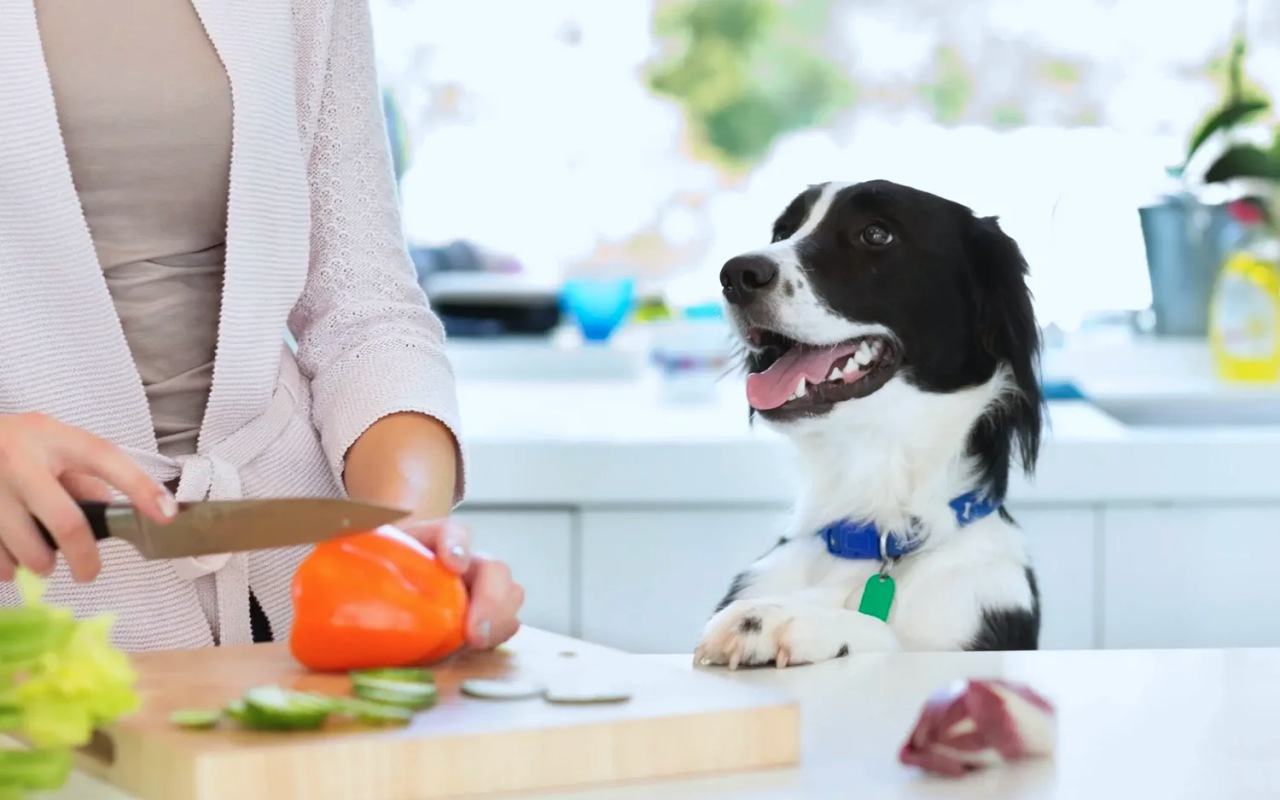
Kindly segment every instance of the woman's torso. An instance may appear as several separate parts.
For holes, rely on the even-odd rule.
[[[230,87],[221,62],[189,0],[116,0],[112,2],[68,3],[61,0],[35,0],[41,40],[71,172],[98,259],[146,394],[160,451],[169,457],[194,453],[212,381],[222,289],[231,150],[232,110]]]
[[[40,21],[56,36],[49,12],[56,0],[40,0],[40,19],[31,0],[0,0],[0,142],[0,255],[0,414],[42,411],[115,442],[159,481],[179,480],[179,499],[341,495],[334,450],[321,443],[320,423],[339,431],[376,409],[378,403],[335,398],[332,385],[313,409],[312,378],[281,339],[290,314],[323,311],[303,290],[313,278],[314,259],[333,260],[333,241],[312,225],[318,180],[346,190],[344,170],[334,175],[334,132],[361,138],[370,130],[358,104],[325,109],[322,97],[337,83],[342,91],[359,91],[370,67],[367,10],[359,0],[257,0],[249,4],[214,0],[176,0],[169,10],[195,22],[193,3],[218,53],[234,95],[234,155],[229,187],[213,194],[226,207],[227,264],[219,329],[216,325],[218,366],[195,455],[157,454],[151,409],[135,368],[131,345],[118,329],[115,302],[102,278],[103,236],[90,237],[60,132],[59,110],[47,73]],[[83,617],[110,612],[116,619],[112,639],[129,651],[207,646],[215,641],[195,585],[216,572],[222,642],[249,640],[248,592],[257,597],[278,637],[292,625],[291,577],[308,548],[285,548],[211,559],[223,566],[190,559],[146,561],[127,543],[108,541],[100,545],[103,567],[93,584],[76,584],[62,564],[48,580],[46,599]],[[432,400],[447,419],[454,419],[448,369],[437,367],[444,390]],[[141,9],[142,1],[65,4],[80,12],[95,4],[121,15],[123,8]],[[321,201],[332,214],[346,211],[348,192],[338,191]],[[0,583],[0,608],[21,602],[12,583]],[[378,245],[376,231],[365,230],[355,241],[366,252]],[[316,156],[317,129],[329,126],[321,156]],[[327,330],[315,333],[338,346],[344,339]],[[149,232],[159,242],[170,230],[155,225]],[[182,179],[194,181],[195,172],[183,166]],[[213,52],[205,39],[188,45]],[[153,63],[155,70],[173,69],[172,63]],[[197,241],[178,249],[197,253]],[[168,15],[149,15],[152,24]]]

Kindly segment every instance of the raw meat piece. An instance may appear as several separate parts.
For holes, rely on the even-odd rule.
[[[999,765],[1012,760],[1052,754],[1055,742],[1055,710],[1049,702],[1025,685],[994,679],[959,681],[934,693],[926,703],[912,733],[901,749],[899,757],[903,764],[919,767],[929,772],[952,777],[962,776],[970,770]]]

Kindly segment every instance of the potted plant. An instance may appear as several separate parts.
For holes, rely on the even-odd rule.
[[[1157,335],[1200,337],[1207,335],[1209,299],[1220,267],[1232,241],[1235,226],[1228,211],[1228,202],[1244,196],[1273,196],[1280,177],[1280,131],[1268,132],[1263,124],[1273,108],[1265,92],[1245,78],[1246,38],[1241,34],[1234,38],[1226,62],[1226,88],[1221,102],[1192,133],[1183,163],[1169,169],[1170,176],[1179,180],[1179,190],[1164,196],[1159,202],[1140,209],[1140,219],[1146,248]]]

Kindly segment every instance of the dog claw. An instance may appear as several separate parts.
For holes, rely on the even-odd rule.
[[[739,665],[741,656],[741,650],[736,648],[730,655],[728,662],[728,668],[732,671],[737,669]]]
[[[777,654],[775,661],[776,667],[779,669],[785,669],[789,662],[789,649],[785,648],[779,648]]]

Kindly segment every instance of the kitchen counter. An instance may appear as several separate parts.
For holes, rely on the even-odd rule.
[[[760,424],[749,425],[741,380],[726,378],[710,401],[694,404],[663,404],[655,381],[544,382],[475,380],[463,382],[459,389],[469,461],[468,503],[489,505],[674,503],[789,504],[795,499],[793,455],[785,439]],[[1280,426],[1225,426],[1129,427],[1087,401],[1050,402],[1048,428],[1035,479],[1016,477],[1011,481],[1010,502],[1063,503],[1123,501],[1266,500],[1280,498]]]
[[[618,787],[541,796],[545,800],[823,800],[941,797],[1034,800],[1134,798],[1242,800],[1275,796],[1274,755],[1280,748],[1280,729],[1272,723],[1280,713],[1280,693],[1273,688],[1280,671],[1280,651],[1270,650],[1086,651],[1082,652],[913,654],[862,656],[781,671],[766,669],[724,673],[727,679],[782,687],[802,701],[804,757],[800,769]],[[897,752],[929,692],[961,677],[1003,677],[1027,682],[1057,705],[1059,750],[1055,757],[972,774],[961,780],[932,779],[897,763]],[[102,784],[77,774],[68,786],[47,800],[130,800]],[[666,657],[687,665],[688,656]]]

